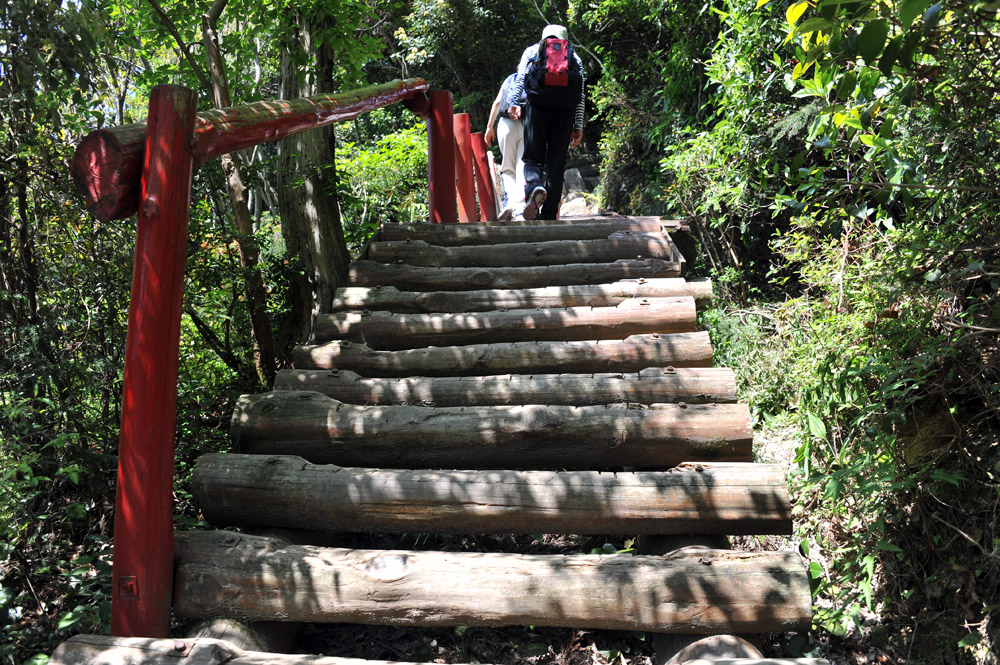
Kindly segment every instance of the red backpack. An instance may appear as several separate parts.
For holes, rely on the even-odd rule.
[[[525,78],[525,91],[529,101],[538,106],[549,108],[575,108],[579,102],[582,91],[582,72],[579,62],[574,56],[573,48],[570,41],[548,36],[539,47],[539,53],[529,66]]]

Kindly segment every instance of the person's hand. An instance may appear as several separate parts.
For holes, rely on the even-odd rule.
[[[583,134],[582,129],[574,129],[571,135],[570,147],[574,147],[578,146],[581,142]]]
[[[494,129],[491,127],[485,131],[484,135],[484,139],[487,146],[491,146],[494,140],[495,136]]]
[[[521,119],[521,108],[518,106],[511,106],[508,110],[508,114],[512,119],[519,120]]]

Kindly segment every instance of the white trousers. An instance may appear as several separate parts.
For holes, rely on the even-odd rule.
[[[501,171],[501,179],[504,192],[507,198],[507,206],[512,207],[523,203],[525,183],[522,158],[524,150],[524,132],[522,122],[501,116],[498,123],[497,132],[497,138],[502,158]]]

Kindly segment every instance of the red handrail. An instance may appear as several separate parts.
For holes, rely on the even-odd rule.
[[[196,93],[180,86],[158,86],[151,92],[148,123],[98,130],[85,137],[73,159],[73,176],[87,198],[88,209],[103,222],[139,213],[126,351],[115,524],[112,599],[112,634],[126,637],[168,637],[173,566],[172,502],[177,380],[182,289],[193,168],[207,160],[232,151],[275,140],[400,101],[423,118],[431,114],[429,134],[452,148],[450,187],[451,210],[455,211],[454,146],[450,113],[444,134],[437,130],[423,79],[411,79],[350,92],[285,102],[266,102],[196,114]],[[447,202],[447,186],[438,188],[439,200]],[[430,170],[432,192],[434,171]]]
[[[262,101],[238,107],[202,112],[197,115],[189,149],[197,166],[215,157],[259,144],[275,141],[297,133],[321,127],[336,121],[352,119],[363,113],[401,101],[416,114],[427,118],[429,103],[426,96],[428,82],[418,78],[392,82],[343,93],[317,96],[295,100]],[[72,177],[85,197],[88,210],[102,221],[127,218],[138,210],[140,179],[146,135],[146,122],[92,131],[77,147],[71,166]]]

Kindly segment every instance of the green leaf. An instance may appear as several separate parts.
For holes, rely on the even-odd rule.
[[[910,69],[914,66],[913,56],[923,36],[919,30],[911,30],[906,36],[899,54],[898,59],[900,65],[905,68]]]
[[[80,520],[85,519],[87,515],[87,510],[79,503],[75,502],[70,504],[66,508],[66,515],[72,519]]]
[[[823,577],[824,571],[820,563],[814,561],[809,563],[809,574],[812,579],[820,579]]]
[[[923,19],[924,23],[924,33],[929,34],[930,30],[935,27],[940,19],[940,14],[942,7],[942,3],[936,3],[929,8],[924,15]]]
[[[984,638],[979,632],[974,632],[967,635],[961,639],[958,643],[958,647],[971,647],[977,645]]]
[[[816,437],[821,439],[826,437],[827,433],[825,425],[821,419],[811,412],[807,412],[807,420],[810,432]]]
[[[857,46],[859,55],[862,57],[866,64],[872,64],[882,51],[888,34],[889,26],[887,21],[883,20],[877,20],[866,24],[858,38]]]
[[[841,479],[837,476],[833,476],[826,483],[823,494],[824,498],[832,502],[836,502],[839,498],[843,489],[843,484]]]
[[[879,70],[886,76],[891,76],[893,69],[902,46],[903,35],[898,35],[890,40],[885,49],[882,56],[879,61],[878,66]]]
[[[831,21],[822,17],[813,17],[804,21],[796,27],[795,32],[796,36],[812,32],[829,29],[832,25]]]
[[[802,1],[792,5],[786,10],[786,17],[789,24],[794,27],[798,21],[809,7],[809,2],[806,0]]]
[[[918,16],[922,14],[930,2],[930,0],[902,0],[899,6],[899,11],[900,23],[904,29],[908,28]]]

